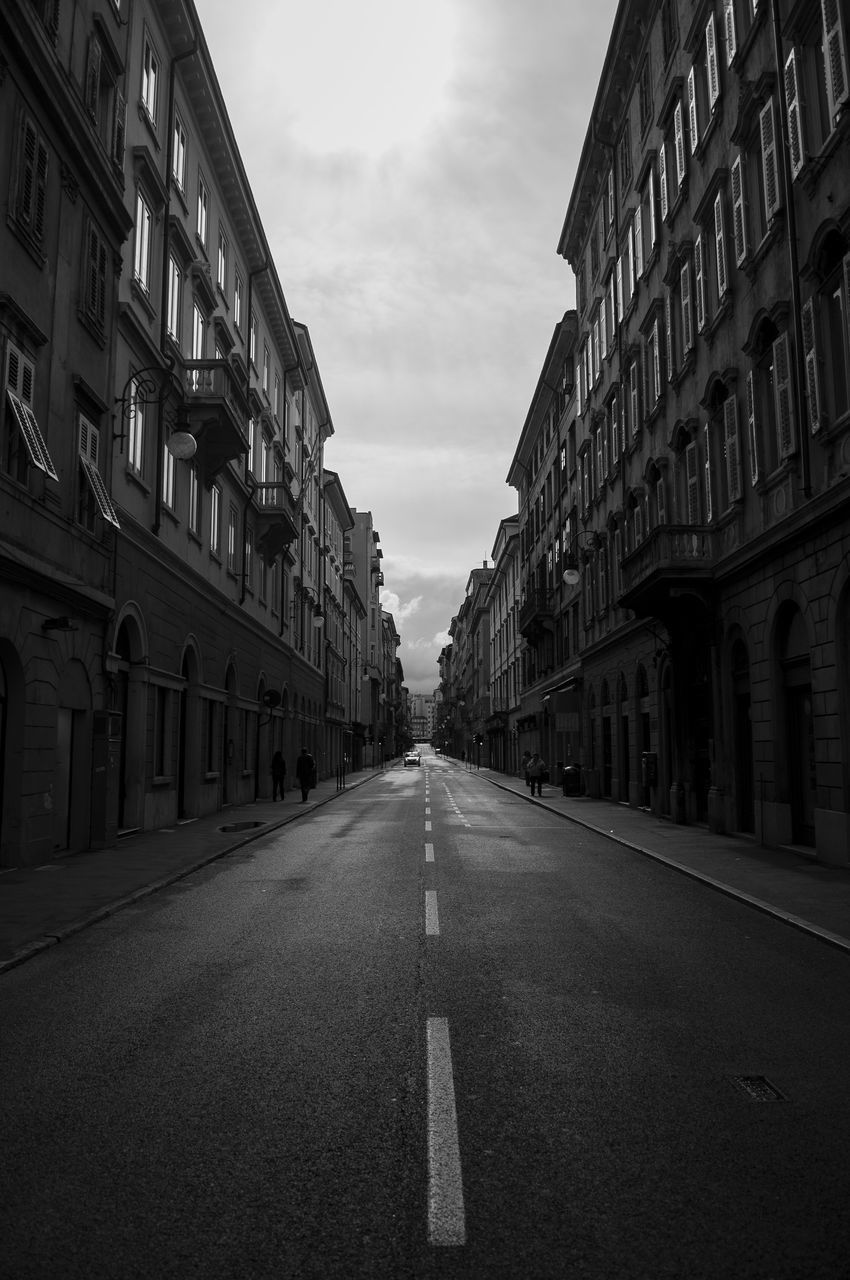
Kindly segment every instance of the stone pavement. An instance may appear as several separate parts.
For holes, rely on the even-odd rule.
[[[296,788],[289,791],[283,801],[258,800],[166,828],[122,837],[114,847],[71,855],[41,866],[0,872],[0,973],[133,902],[330,801],[340,794],[333,778],[321,781],[304,805]],[[850,953],[850,870],[824,866],[792,851],[762,849],[753,840],[715,835],[702,826],[679,826],[612,801],[564,797],[558,787],[544,785],[542,799],[533,798],[522,780],[487,769],[466,769],[469,776],[512,792],[530,804],[541,805],[569,821],[599,832],[639,855],[648,856]],[[365,770],[348,777],[346,791],[370,781],[380,770]],[[459,761],[447,761],[454,772],[466,768]]]

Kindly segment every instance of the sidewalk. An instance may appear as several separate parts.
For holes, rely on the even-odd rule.
[[[532,798],[523,780],[485,768],[467,770],[474,776],[525,798],[529,804],[540,805],[572,822],[598,832],[636,852],[660,862],[850,953],[850,868],[832,868],[789,850],[765,849],[751,839],[714,834],[704,826],[678,825],[614,801],[563,796],[560,787],[544,784],[542,799]],[[453,761],[460,770],[466,766]]]
[[[109,848],[69,855],[47,864],[0,872],[0,974],[127,905],[185,876],[253,840],[279,828],[381,774],[381,769],[367,769],[348,776],[345,790],[338,791],[334,777],[320,782],[303,804],[298,786],[289,789],[283,801],[264,800],[230,807],[171,827],[128,835]]]

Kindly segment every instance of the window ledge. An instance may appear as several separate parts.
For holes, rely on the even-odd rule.
[[[125,467],[125,477],[127,482],[131,485],[137,488],[148,498],[151,493],[151,487],[145,482],[140,473],[135,470],[128,462]]]
[[[138,278],[133,274],[130,282],[132,295],[146,313],[150,319],[154,319],[156,315],[156,311],[150,299],[149,292]]]

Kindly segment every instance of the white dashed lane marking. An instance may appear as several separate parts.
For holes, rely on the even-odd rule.
[[[425,862],[434,862],[434,847],[433,843],[425,843]]]
[[[428,1241],[433,1246],[458,1246],[466,1243],[465,1213],[449,1031],[447,1018],[429,1017],[426,1029],[428,1131]]]
[[[439,925],[437,902],[437,893],[433,890],[425,890],[425,928],[426,936],[438,936],[440,932]]]

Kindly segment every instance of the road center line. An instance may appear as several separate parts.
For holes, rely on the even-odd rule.
[[[431,831],[432,829],[432,824],[430,821],[426,821],[425,824],[425,831]]]
[[[448,1020],[441,1017],[429,1017],[426,1029],[427,1056],[428,1138],[428,1241],[432,1246],[457,1246],[466,1244],[465,1214]]]
[[[426,936],[438,936],[440,931],[439,927],[437,901],[437,894],[435,890],[425,890],[425,928]]]
[[[433,843],[425,843],[425,862],[434,862],[434,847]]]

